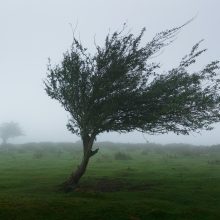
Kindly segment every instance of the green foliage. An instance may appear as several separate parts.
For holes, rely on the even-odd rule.
[[[8,139],[11,138],[12,138],[24,135],[18,123],[12,122],[8,122],[10,123],[2,123],[0,126],[0,137],[1,137],[3,141],[2,144],[6,144]]]
[[[49,60],[47,76],[45,83],[45,89],[47,93],[51,98],[59,101],[65,110],[69,112],[71,117],[67,126],[69,130],[73,133],[81,136],[83,144],[83,159],[78,168],[63,185],[66,192],[75,189],[78,185],[79,180],[85,172],[90,158],[98,152],[99,148],[92,150],[93,144],[96,138],[100,133],[112,131],[123,132],[129,132],[135,130],[152,134],[161,133],[173,132],[177,134],[188,134],[192,131],[197,132],[201,129],[212,129],[212,123],[220,121],[220,84],[219,74],[216,73],[219,68],[219,61],[213,61],[205,66],[202,70],[191,73],[188,69],[205,50],[199,50],[199,46],[201,41],[194,45],[189,54],[183,57],[178,66],[165,73],[159,74],[160,67],[159,63],[152,62],[152,57],[156,54],[163,48],[169,45],[177,34],[185,24],[179,27],[163,31],[159,33],[149,42],[144,44],[141,41],[146,28],[142,29],[139,35],[135,36],[131,33],[126,33],[125,26],[122,31],[116,31],[112,34],[108,34],[106,38],[103,46],[96,45],[96,53],[92,55],[82,46],[81,42],[74,37],[72,45],[69,51],[64,54],[62,63],[53,67]],[[126,160],[128,156],[118,153],[115,158]]]
[[[152,57],[156,54],[163,48],[169,45],[179,31],[185,25],[158,33],[151,41],[145,44],[141,42],[145,29],[142,30],[138,36],[125,32],[126,28],[107,35],[104,46],[96,46],[96,53],[91,56],[75,37],[73,43],[69,51],[64,54],[61,64],[54,67],[49,62],[47,77],[45,81],[45,86],[47,94],[52,98],[58,100],[62,105],[70,114],[71,118],[68,124],[68,129],[74,133],[84,137],[88,136],[94,138],[99,134],[103,132],[113,131],[124,132],[136,130],[153,134],[156,133],[165,133],[170,131],[180,134],[187,134],[191,131],[198,131],[201,129],[211,129],[211,124],[220,121],[220,116],[219,109],[220,105],[219,86],[219,77],[216,72],[219,68],[219,61],[214,61],[207,65],[201,70],[191,73],[189,72],[189,68],[205,50],[199,50],[199,46],[201,41],[194,45],[189,54],[183,57],[178,66],[165,73],[159,74],[160,67],[159,63],[152,62]]]

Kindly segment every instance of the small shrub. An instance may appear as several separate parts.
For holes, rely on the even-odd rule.
[[[145,149],[141,151],[141,155],[148,155],[149,153],[149,149]]]
[[[213,165],[220,165],[220,160],[210,160],[209,159],[208,164]]]
[[[57,150],[56,154],[59,159],[63,153],[61,150]]]
[[[119,152],[117,152],[117,154],[116,152],[114,156],[115,160],[131,160],[132,159],[131,156],[125,153]]]
[[[166,154],[166,157],[170,159],[176,159],[177,157],[177,155],[175,154]]]
[[[107,162],[108,161],[109,162],[113,160],[111,158],[110,155],[106,154],[102,154],[95,160],[98,162]]]
[[[35,153],[34,151],[33,158],[36,159],[41,159],[43,157],[43,153],[40,151],[36,151]]]
[[[26,153],[26,150],[22,148],[18,149],[17,148],[17,152],[18,154],[22,154]]]

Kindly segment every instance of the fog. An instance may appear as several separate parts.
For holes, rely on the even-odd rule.
[[[194,17],[196,18],[181,31],[173,44],[166,48],[160,56],[156,58],[161,61],[163,70],[167,70],[177,65],[181,58],[190,51],[191,47],[201,39],[206,39],[201,46],[209,49],[203,56],[198,59],[195,69],[201,68],[211,60],[220,59],[220,33],[219,29],[220,15],[219,11],[220,5],[219,0],[204,1],[206,0],[182,1],[170,0],[164,1],[154,0],[123,0],[119,1],[87,0],[78,1],[70,0],[10,0],[1,2],[0,13],[1,38],[0,43],[0,122],[14,121],[19,123],[26,135],[10,141],[16,143],[47,141],[59,142],[68,141],[76,141],[80,138],[72,134],[65,128],[69,116],[57,101],[51,100],[44,91],[43,80],[45,78],[48,59],[49,56],[53,64],[59,63],[63,53],[68,49],[72,42],[72,30],[70,24],[76,28],[75,34],[90,51],[94,52],[94,37],[98,45],[102,43],[107,33],[121,28],[125,21],[132,32],[137,33],[145,26],[147,30],[142,42],[148,42],[157,32],[180,25]],[[172,143],[213,144],[220,143],[220,124],[216,124],[214,130],[201,132],[201,134],[193,134],[186,136],[171,134],[153,136],[136,132],[125,134],[109,133],[98,136],[98,141],[130,142],[143,142],[147,141],[161,143]]]

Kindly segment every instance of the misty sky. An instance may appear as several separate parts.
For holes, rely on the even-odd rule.
[[[9,0],[5,1],[1,0],[0,9],[0,26],[1,30],[0,51],[0,122],[16,121],[20,124],[26,135],[15,140],[15,142],[44,141],[76,141],[80,138],[73,135],[65,128],[69,115],[63,109],[58,102],[49,98],[44,91],[43,80],[45,78],[48,56],[54,65],[62,60],[62,54],[68,49],[72,42],[72,31],[70,25],[77,26],[75,34],[90,51],[94,52],[94,37],[97,44],[102,44],[107,33],[121,28],[125,21],[133,33],[137,33],[145,26],[147,30],[143,39],[143,43],[149,41],[157,32],[183,24],[192,17],[196,16],[195,20],[183,29],[174,43],[165,49],[157,59],[161,61],[163,70],[167,70],[175,67],[183,56],[190,51],[191,47],[201,39],[206,39],[201,46],[209,50],[199,59],[194,69],[199,69],[212,60],[220,59],[220,32],[219,28],[220,18],[220,0],[187,0],[183,1],[177,0],[92,0],[83,0],[79,1],[73,0]],[[145,140],[142,134],[135,132],[127,134],[108,133],[99,136],[97,141],[142,142],[148,141],[161,143],[182,142],[198,144],[213,144],[220,143],[220,124],[217,124],[214,130],[188,136],[170,134],[150,136],[145,134]]]

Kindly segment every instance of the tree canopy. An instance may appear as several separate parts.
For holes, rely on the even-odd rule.
[[[220,120],[219,108],[220,98],[218,91],[219,87],[219,79],[216,78],[219,67],[219,61],[214,61],[205,66],[202,70],[191,73],[188,71],[188,67],[195,63],[197,57],[207,50],[199,50],[199,46],[201,42],[195,44],[189,54],[183,57],[178,66],[165,73],[157,74],[157,72],[160,68],[160,64],[152,62],[150,58],[164,47],[171,43],[172,40],[181,27],[165,31],[156,35],[153,40],[142,46],[140,45],[145,29],[136,37],[130,33],[124,35],[124,31],[120,32],[115,32],[111,35],[106,36],[104,47],[96,46],[97,52],[92,57],[75,37],[70,51],[65,52],[61,65],[52,68],[49,63],[48,70],[47,81],[45,81],[46,89],[49,96],[58,100],[71,115],[68,127],[73,133],[80,134],[84,133],[94,135],[107,131],[112,131],[125,132],[135,130],[150,133],[164,133],[172,131],[178,134],[187,134],[191,131],[198,131],[198,129],[211,129],[211,124]]]
[[[3,142],[1,143],[6,144],[8,139],[10,138],[19,137],[17,136],[22,136],[23,134],[23,133],[18,123],[12,122],[8,122],[6,123],[2,123],[0,126],[0,137],[1,137],[3,141]]]
[[[145,30],[145,28],[136,36],[130,32],[126,33],[126,28],[107,35],[103,46],[96,45],[96,53],[92,55],[83,47],[81,42],[74,38],[71,49],[64,53],[62,63],[53,67],[49,61],[48,67],[47,78],[45,81],[45,88],[47,93],[51,98],[59,101],[65,109],[70,113],[71,117],[67,126],[69,130],[76,134],[81,136],[84,144],[84,155],[90,156],[95,153],[91,150],[95,137],[99,134],[103,132],[115,131],[120,132],[129,132],[135,130],[151,134],[173,132],[179,134],[188,134],[192,131],[196,132],[202,129],[212,129],[212,123],[220,121],[220,96],[219,91],[220,87],[219,74],[219,61],[213,61],[206,65],[201,70],[190,72],[189,67],[194,64],[199,56],[207,50],[198,48],[202,41],[200,41],[194,45],[189,53],[183,57],[178,66],[166,72],[160,73],[161,64],[152,61],[154,56],[173,41],[176,35],[185,24],[182,26],[160,32],[148,43],[143,44],[142,40]]]

